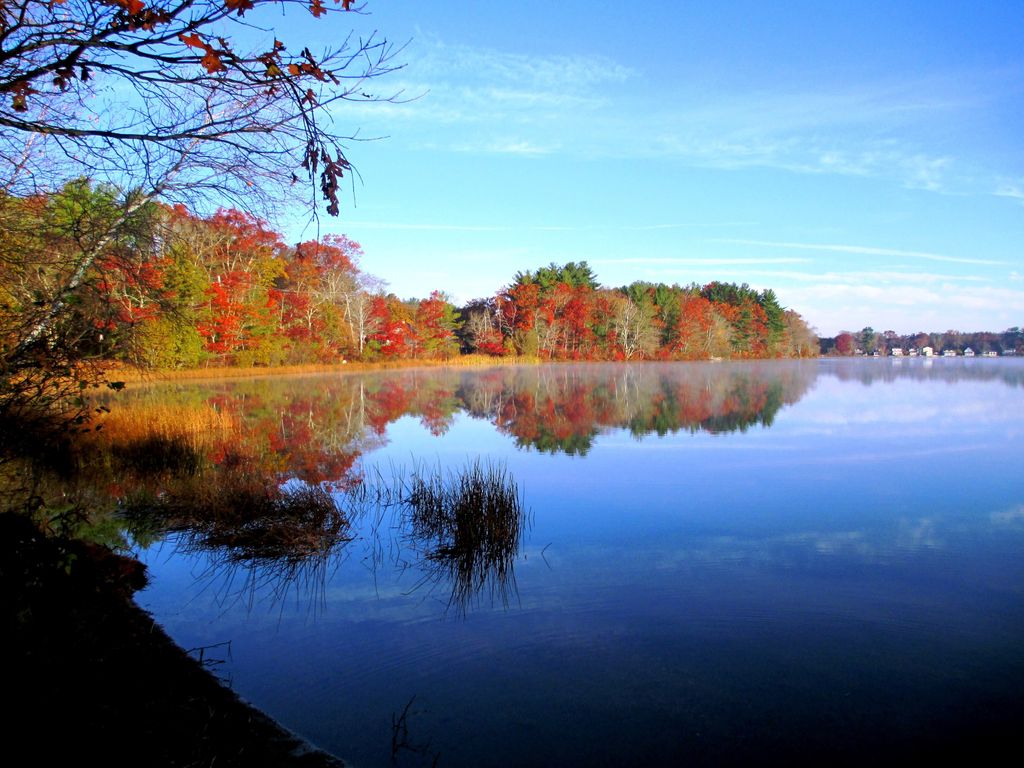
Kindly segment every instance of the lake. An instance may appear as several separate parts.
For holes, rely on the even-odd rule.
[[[289,488],[313,483],[331,490],[345,525],[316,556],[273,557],[207,540],[187,529],[158,535],[137,545],[152,582],[137,598],[182,647],[194,650],[247,701],[354,766],[690,765],[899,762],[929,756],[975,756],[996,745],[1017,743],[1024,703],[1024,360],[918,358],[739,363],[569,365],[312,376],[166,386],[157,396],[179,402],[206,402],[238,414],[263,459]],[[452,547],[453,530],[428,530],[402,507],[364,489],[394,486],[418,472],[453,478],[475,464],[512,481],[524,508],[498,533],[488,528],[467,548]]]

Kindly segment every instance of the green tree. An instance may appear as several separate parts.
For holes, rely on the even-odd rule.
[[[761,292],[758,302],[764,311],[766,318],[766,324],[768,333],[767,344],[769,354],[774,355],[781,353],[781,347],[784,342],[787,324],[784,310],[779,303],[776,295],[772,289],[766,289]]]
[[[548,266],[539,268],[534,273],[528,270],[524,272],[517,272],[514,278],[514,285],[537,285],[543,295],[549,293],[559,285],[565,285],[571,288],[586,287],[596,290],[599,284],[593,271],[585,260],[578,263],[572,261],[560,266],[552,261]]]
[[[862,351],[868,354],[872,353],[875,350],[877,342],[877,335],[873,328],[869,327],[864,327],[859,335],[859,341]]]

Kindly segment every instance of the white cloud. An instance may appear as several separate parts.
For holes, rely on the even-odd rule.
[[[994,524],[1004,526],[1010,526],[1019,525],[1024,522],[1024,504],[1004,510],[991,513],[990,518]]]
[[[564,115],[588,112],[608,103],[607,89],[630,80],[636,72],[603,56],[530,55],[463,45],[449,45],[428,36],[417,48],[415,57],[403,72],[405,80],[391,80],[392,90],[412,96],[407,102],[392,104],[345,104],[346,115],[368,120],[379,118],[386,120],[404,119],[436,124],[476,126],[473,132],[479,136],[480,126],[517,125],[549,125]],[[487,147],[487,143],[461,141],[462,145]],[[526,144],[537,145],[532,139],[523,139]]]
[[[399,222],[361,221],[352,219],[346,223],[347,227],[353,231],[357,231],[362,229],[379,230],[414,231],[454,231],[477,232],[500,232],[509,231],[510,227],[504,226],[493,226],[450,224],[408,223]]]
[[[787,242],[740,239],[715,239],[710,242],[770,247],[784,249],[847,253],[874,256],[893,256],[941,262],[982,265],[1006,265],[1005,261],[950,256],[928,252],[854,245]]]
[[[801,282],[841,282],[845,284],[925,284],[966,282],[971,283],[993,283],[993,278],[973,275],[956,275],[920,272],[885,271],[815,272],[777,271],[750,271],[745,274],[769,277],[778,280]]]
[[[758,265],[810,263],[811,259],[789,257],[745,258],[712,257],[708,258],[697,257],[687,258],[629,257],[625,258],[599,259],[589,260],[593,264],[640,264],[674,266],[680,265],[703,266],[730,265]]]
[[[1015,199],[1020,201],[1024,205],[1024,183],[1012,182],[1002,182],[996,189],[993,194],[1000,197],[1005,197]]]
[[[913,188],[919,188],[931,191],[942,191],[945,187],[945,174],[951,165],[952,159],[948,157],[930,157],[926,155],[914,155],[902,158],[902,162],[908,174],[904,182],[906,186]]]
[[[759,222],[753,221],[709,221],[707,222],[669,223],[646,225],[628,225],[620,227],[621,230],[630,231],[649,231],[675,229],[702,228],[733,228],[740,227],[757,226]]]
[[[453,145],[449,149],[460,152],[479,152],[501,154],[508,154],[524,156],[542,156],[557,151],[558,146],[540,146],[524,140],[495,140]]]
[[[1019,323],[1019,319],[1024,313],[1024,291],[1005,287],[966,285],[954,282],[924,285],[851,283],[844,282],[822,282],[775,288],[784,304],[796,307],[805,318],[825,335],[833,335],[841,330],[855,330],[866,326],[896,330],[899,334],[923,331],[936,331],[954,328],[964,331],[998,331]]]
[[[793,172],[883,178],[905,187],[938,192],[1014,194],[1022,189],[1020,179],[1001,184],[988,168],[1016,168],[1017,157],[998,158],[999,146],[980,146],[976,138],[994,112],[1019,93],[1019,71],[1000,69],[949,70],[938,74],[902,74],[854,83],[837,75],[824,84],[715,88],[697,72],[672,78],[657,70],[644,72],[642,58],[623,63],[599,54],[528,53],[447,42],[422,32],[407,51],[408,65],[388,85],[418,99],[402,105],[344,104],[346,122],[356,119],[373,135],[387,134],[409,146],[422,149],[488,153],[503,151],[537,155],[540,151],[587,158],[669,158],[691,166],[728,169],[763,167]],[[512,129],[514,141],[500,140]]]
[[[486,83],[526,83],[550,90],[598,85],[610,82],[622,82],[636,75],[636,71],[603,56],[567,55],[541,55],[520,53],[460,44],[449,44],[430,34],[420,34],[415,51],[416,57],[406,70],[431,81],[456,75],[461,79]]]
[[[362,221],[350,218],[346,223],[347,227],[355,229],[432,231],[503,232],[519,232],[523,231],[542,232],[607,232],[644,231],[674,229],[729,227],[756,225],[756,222],[719,222],[640,225],[623,225],[615,224],[574,226],[560,225],[522,224],[494,225],[414,223],[379,221]],[[766,259],[730,259],[727,263],[754,263],[758,264],[775,263],[809,263],[811,259],[792,257],[779,257]],[[630,262],[663,261],[665,259],[630,259],[616,260],[603,260],[607,263],[619,262],[624,263]],[[706,259],[695,258],[691,259],[676,259],[675,261],[695,264],[708,263]]]

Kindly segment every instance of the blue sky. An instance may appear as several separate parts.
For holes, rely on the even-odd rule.
[[[825,336],[870,325],[879,330],[1003,330],[1024,320],[1024,0],[985,3],[901,2],[557,2],[425,2],[373,0],[366,16],[343,15],[302,25],[318,44],[336,44],[350,28],[364,35],[375,29],[405,47],[403,69],[371,84],[382,96],[401,91],[402,103],[350,104],[335,111],[338,130],[379,141],[349,141],[346,146],[362,177],[346,196],[341,220],[321,219],[321,233],[342,232],[364,245],[363,269],[386,280],[399,297],[422,296],[437,287],[460,301],[491,294],[520,271],[553,262],[588,260],[604,285],[618,286],[636,279],[702,283],[716,279],[772,288]],[[311,233],[284,217],[285,229],[294,240]]]

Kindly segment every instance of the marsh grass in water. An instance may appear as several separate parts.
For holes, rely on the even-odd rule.
[[[205,554],[226,581],[253,587],[272,584],[275,594],[299,589],[314,595],[351,540],[365,537],[373,567],[414,567],[421,573],[413,589],[450,589],[449,606],[464,614],[473,599],[487,591],[493,601],[507,605],[515,590],[514,561],[521,545],[525,516],[519,487],[503,465],[477,460],[455,470],[421,464],[408,469],[392,467],[390,477],[376,469],[351,469],[340,481],[311,479],[288,468],[281,455],[250,437],[236,416],[208,403],[156,403],[145,399],[122,402],[98,410],[91,430],[77,434],[72,446],[72,475],[37,484],[31,491],[49,500],[37,503],[38,518],[52,518],[50,528],[73,518],[78,531],[90,524],[120,548],[173,536],[179,549]],[[105,527],[96,528],[95,521],[108,521]],[[389,562],[389,553],[404,551]]]
[[[208,405],[187,406],[147,403],[124,403],[111,410],[104,408],[95,420],[95,430],[81,435],[80,442],[85,449],[92,448],[107,452],[118,468],[146,474],[165,471],[193,475],[199,472],[216,444],[238,433],[238,426],[231,416]]]
[[[296,564],[325,557],[340,544],[350,541],[349,522],[330,493],[318,486],[283,488],[264,478],[240,471],[230,471],[219,475],[213,484],[206,480],[178,486],[173,492],[149,501],[147,513],[159,516],[164,530],[184,534],[192,547],[220,551],[229,562],[260,564],[277,563]]]
[[[308,598],[313,606],[321,596],[334,558],[353,537],[350,521],[331,494],[319,486],[282,487],[260,477],[235,470],[219,476],[213,488],[207,479],[197,479],[189,486],[130,510],[133,526],[157,531],[159,536],[175,534],[177,548],[184,553],[205,553],[209,566],[206,578],[228,586],[224,599],[252,599],[258,591],[266,587],[274,600],[282,605],[289,594]]]
[[[438,466],[429,470],[421,467],[416,468],[402,500],[408,509],[410,537],[422,552],[427,566],[424,580],[449,581],[453,589],[449,605],[464,613],[472,598],[487,589],[491,597],[506,605],[515,591],[514,560],[519,551],[526,518],[522,496],[516,483],[503,464],[494,464],[477,459],[463,469],[446,473]]]
[[[376,472],[354,487],[341,491],[295,481],[281,483],[238,466],[185,479],[157,495],[142,493],[126,500],[123,510],[134,533],[156,538],[174,533],[180,550],[210,554],[210,579],[236,586],[236,598],[266,586],[278,598],[296,589],[315,599],[332,566],[355,538],[363,538],[374,568],[415,566],[421,573],[412,590],[449,588],[448,606],[463,615],[476,597],[486,592],[494,602],[507,606],[515,591],[514,564],[521,545],[526,518],[522,495],[505,466],[477,461],[455,471],[420,465],[410,471],[392,466],[390,477]],[[391,564],[384,553],[399,553]]]

